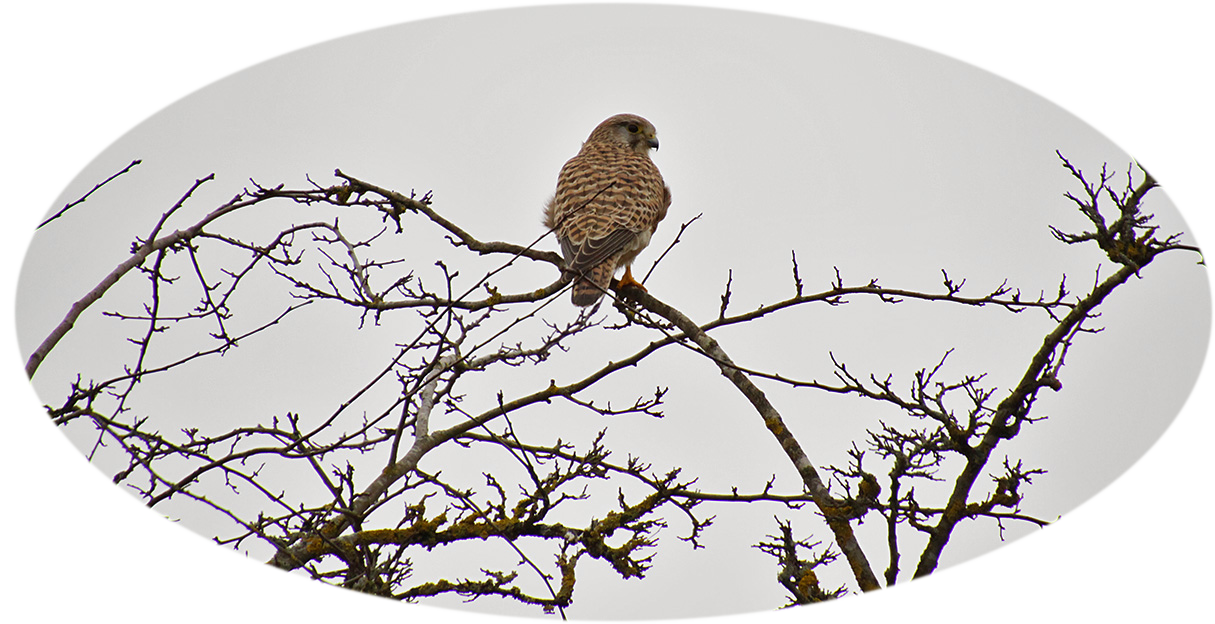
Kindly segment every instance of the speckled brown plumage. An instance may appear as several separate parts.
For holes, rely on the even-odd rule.
[[[557,234],[568,269],[573,275],[572,300],[576,306],[593,305],[606,291],[617,268],[624,266],[627,270],[621,282],[639,285],[632,277],[629,267],[640,251],[646,247],[659,222],[664,218],[671,201],[670,194],[659,171],[649,157],[649,150],[658,148],[655,127],[641,116],[623,113],[609,118],[594,129],[577,155],[566,163],[560,172],[555,195],[545,209],[544,224]]]

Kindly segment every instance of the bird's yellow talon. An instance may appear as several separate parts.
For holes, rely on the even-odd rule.
[[[618,288],[621,290],[632,287],[639,289],[644,292],[648,292],[644,285],[636,280],[631,273],[631,267],[626,267],[625,272],[619,282]]]

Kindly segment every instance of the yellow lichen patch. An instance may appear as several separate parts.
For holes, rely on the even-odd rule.
[[[813,569],[807,566],[797,579],[797,590],[803,595],[811,595],[813,589],[817,589],[819,581]]]
[[[397,529],[376,529],[364,531],[353,536],[355,544],[366,544],[389,543],[404,545],[418,544],[429,547],[437,545],[439,540],[438,528],[447,522],[446,511],[435,518],[427,520],[423,517],[419,517],[409,526]]]
[[[855,511],[853,505],[846,501],[834,499],[830,499],[820,503],[819,506],[824,515],[831,519],[848,519],[855,515]]]
[[[1153,250],[1141,240],[1135,240],[1116,239],[1102,245],[1110,259],[1124,265],[1128,260],[1138,266],[1142,266],[1148,263],[1153,257]]]

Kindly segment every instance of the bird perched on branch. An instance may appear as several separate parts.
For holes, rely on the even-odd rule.
[[[672,197],[648,152],[659,145],[654,126],[644,118],[631,114],[619,114],[606,119],[594,129],[578,153],[564,165],[559,175],[555,194],[546,207],[543,223],[558,236],[567,270],[573,275],[572,302],[578,306],[589,306],[599,300],[609,287],[615,271],[621,266],[626,267],[619,288],[634,286],[644,289],[632,276],[630,266],[640,251],[647,246],[658,224],[665,216]]]

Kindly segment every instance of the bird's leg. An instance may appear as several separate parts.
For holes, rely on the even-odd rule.
[[[645,287],[632,276],[631,271],[631,266],[627,266],[624,274],[619,281],[618,290],[622,291],[629,287],[635,287],[644,292],[648,292]]]

